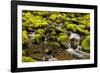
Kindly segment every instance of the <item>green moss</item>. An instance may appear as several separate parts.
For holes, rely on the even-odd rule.
[[[28,13],[23,13],[23,17],[22,18],[24,23],[23,26],[26,26],[27,24],[27,29],[33,28],[42,27],[46,26],[48,24],[46,20],[41,16],[40,15],[36,15],[36,16],[30,12],[26,12]]]
[[[34,39],[38,44],[42,38],[42,35],[40,34],[36,34],[34,38]]]
[[[35,32],[38,34],[39,34],[43,35],[45,31],[43,29],[39,29]]]
[[[50,42],[49,45],[53,47],[51,48],[59,48],[60,46],[61,45],[57,42]]]
[[[56,20],[57,16],[58,18],[57,14],[52,14],[51,16],[50,14],[50,19],[55,20]]]
[[[55,36],[54,36],[47,37],[49,38],[47,39],[52,41],[57,39],[57,37]]]
[[[61,42],[67,42],[68,40],[68,36],[66,35],[60,35],[57,40]]]
[[[87,36],[83,41],[81,47],[82,45],[82,50],[89,53],[90,51],[90,36]]]
[[[22,56],[22,62],[37,62],[37,60],[33,59],[30,57]]]
[[[80,24],[81,25],[78,25],[79,28],[84,29],[85,29],[85,26]]]
[[[85,33],[84,29],[83,29],[78,26],[76,28],[79,33],[84,34],[85,34]]]
[[[26,51],[27,50],[22,50],[22,56],[27,56]]]
[[[77,25],[75,24],[67,24],[67,29],[69,30],[73,30],[71,31],[76,32],[76,29]]]
[[[55,30],[51,32],[51,35],[56,35],[56,31]]]
[[[47,54],[47,53],[52,50],[54,52],[55,49],[61,49],[63,50],[69,48],[67,47],[70,34],[70,32],[74,32],[82,36],[82,40],[84,39],[84,41],[82,41],[78,42],[80,43],[82,47],[82,51],[83,50],[87,52],[90,52],[86,50],[90,48],[89,47],[86,40],[83,36],[87,36],[88,34],[90,37],[90,14],[86,13],[77,13],[65,12],[61,12],[45,11],[35,11],[23,10],[22,19],[22,44],[25,44],[26,46],[23,45],[22,48],[23,46],[23,50],[22,52],[23,56],[27,56],[27,54],[32,58],[34,58],[38,60],[41,60],[42,61],[44,56],[49,54]],[[72,40],[71,41],[71,47],[73,48],[77,48],[77,43],[78,41],[74,39]],[[35,36],[32,38],[27,36],[32,32],[33,33],[35,33]],[[28,48],[28,53],[26,52],[24,48]]]
[[[63,32],[65,31],[61,28],[56,28],[56,31],[59,32]]]
[[[25,31],[22,31],[22,44],[27,44],[28,42],[28,38],[27,34],[28,36],[27,31],[23,30]]]

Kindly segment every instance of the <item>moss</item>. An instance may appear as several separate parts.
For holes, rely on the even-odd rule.
[[[50,51],[49,49],[45,49],[44,52],[47,53]]]
[[[27,34],[28,36],[27,31],[23,30],[25,31],[22,31],[22,44],[27,44],[28,42],[28,38]]]
[[[47,38],[47,39],[51,41],[54,41],[58,38],[55,36],[51,36]]]
[[[22,50],[22,56],[27,56],[26,50]]]
[[[57,40],[60,44],[62,48],[69,48],[67,47],[68,35],[62,34],[61,36],[61,33]]]
[[[85,34],[85,33],[84,29],[83,29],[78,26],[76,28],[79,33],[84,34]]]
[[[53,47],[51,48],[59,48],[60,46],[61,45],[57,42],[50,42],[49,45]]]
[[[82,50],[89,53],[90,51],[90,36],[87,36],[83,41],[81,47],[82,45]]]
[[[60,42],[67,42],[68,40],[68,36],[66,35],[60,35],[57,40]]]
[[[56,31],[55,30],[51,32],[51,35],[56,35]]]
[[[33,59],[30,57],[22,56],[22,62],[37,62],[37,60]]]
[[[28,57],[29,56],[33,59],[38,59],[36,60],[42,61],[44,56],[49,55],[51,55],[51,50],[54,54],[55,49],[57,49],[56,52],[61,51],[61,49],[64,50],[68,48],[67,46],[69,42],[68,42],[70,34],[70,32],[74,32],[81,35],[81,36],[85,36],[89,35],[90,37],[90,14],[86,13],[78,13],[64,12],[60,12],[44,11],[35,11],[23,10],[22,19],[22,44],[28,45],[26,46],[22,45],[23,49],[22,55],[26,57],[28,53]],[[82,51],[83,50],[87,52],[86,49],[88,48],[88,44],[86,43],[86,39],[83,38],[82,41],[79,42],[82,47]],[[77,47],[77,43],[78,41],[74,39],[72,40],[71,41],[71,47],[76,49]],[[33,38],[29,37],[28,38],[28,34],[30,34],[31,33],[36,33],[32,35],[34,36]],[[24,48],[28,48],[27,53]]]
[[[37,54],[31,54],[31,57],[39,61],[42,61],[44,59],[42,58],[46,56],[45,55],[40,53],[35,53]]]
[[[81,25],[78,25],[79,28],[84,29],[85,29],[85,26],[80,24]]]
[[[57,32],[63,32],[65,31],[61,28],[55,28]]]
[[[34,38],[34,39],[38,44],[42,38],[42,35],[40,34],[36,34]]]
[[[23,26],[26,26],[27,25],[27,29],[35,27],[34,28],[37,28],[37,27],[43,27],[46,26],[48,24],[47,21],[41,16],[40,15],[37,15],[36,16],[32,14],[31,12],[28,12],[23,14],[23,17],[22,18],[24,22]],[[28,25],[27,24],[28,24]]]
[[[57,14],[52,14],[51,16],[50,14],[50,19],[55,20],[56,20],[57,16],[58,18]]]
[[[45,31],[42,29],[38,29],[36,32],[36,34],[40,34],[43,35]]]
[[[72,31],[75,32],[76,32],[76,29],[77,25],[75,24],[67,24],[67,29]]]

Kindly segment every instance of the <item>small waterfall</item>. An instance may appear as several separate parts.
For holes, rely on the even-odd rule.
[[[45,37],[44,43],[47,43],[47,38]]]
[[[80,39],[80,35],[76,33],[70,32],[70,36],[67,44],[68,45],[68,49],[66,49],[66,52],[70,53],[70,54],[76,58],[81,59],[86,59],[90,58],[90,55],[88,53],[84,52],[81,50],[81,46],[79,45]],[[77,44],[77,48],[75,48],[75,49],[71,47],[71,39],[73,39],[73,38],[77,40],[78,41]]]
[[[29,38],[32,39],[34,38],[35,34],[35,32],[30,32],[28,35]]]

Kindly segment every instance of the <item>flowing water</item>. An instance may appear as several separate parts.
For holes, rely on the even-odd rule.
[[[79,45],[80,39],[81,38],[79,34],[71,32],[69,37],[68,48],[67,50],[66,48],[66,52],[70,53],[71,55],[78,59],[89,59],[90,57],[89,53],[84,52],[81,50],[81,46]],[[77,48],[76,49],[72,48],[71,49],[71,45],[70,40],[73,39],[73,38],[77,40],[78,41],[77,44]]]
[[[40,58],[44,61],[52,61],[63,60],[67,60],[80,59],[89,59],[90,58],[90,54],[82,51],[81,48],[80,44],[79,46],[80,41],[80,37],[81,38],[79,34],[71,32],[70,30],[69,32],[70,36],[69,34],[69,39],[66,45],[68,46],[68,49],[62,50],[58,48],[56,51],[57,53],[58,54],[54,53],[55,54],[56,54],[55,56],[51,55],[47,55],[42,53],[41,55],[47,56],[47,58],[44,57]],[[30,32],[29,36],[28,34],[29,40],[29,48],[31,48],[33,44],[32,43],[32,39],[34,39],[35,33],[34,32]],[[77,48],[72,48],[71,45],[71,39],[73,39],[73,38],[77,40]],[[47,40],[46,37],[44,42],[46,45],[47,41]],[[44,46],[43,44],[42,46]],[[40,52],[40,49],[39,50]]]

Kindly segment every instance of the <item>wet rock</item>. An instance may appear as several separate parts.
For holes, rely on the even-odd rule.
[[[67,52],[71,54],[71,55],[77,59],[89,59],[90,57],[89,53],[88,53],[75,49],[70,48],[66,50]]]
[[[54,56],[49,56],[51,57],[47,60],[50,61],[57,61],[57,58],[52,57]]]

